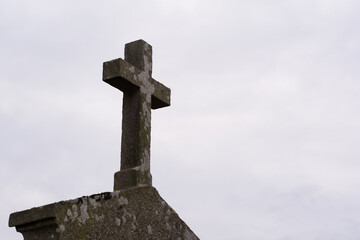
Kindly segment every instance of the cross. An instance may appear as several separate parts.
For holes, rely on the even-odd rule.
[[[123,92],[122,132],[121,145],[121,166],[120,171],[116,172],[114,178],[114,191],[136,186],[152,186],[152,177],[150,171],[150,141],[151,119],[151,109],[155,109],[165,107],[170,105],[170,89],[159,82],[152,78],[152,47],[142,39],[125,44],[125,60],[120,58],[103,63],[103,81],[120,90]]]

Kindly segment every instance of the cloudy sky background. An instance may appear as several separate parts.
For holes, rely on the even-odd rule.
[[[0,217],[0,234],[2,239],[13,240],[22,239],[21,234],[7,227],[9,213],[58,201],[112,190],[114,173],[119,169],[122,93],[102,81],[102,62],[123,56],[124,43],[142,38],[153,46],[153,77],[172,89],[172,107],[152,111],[152,134],[151,165],[154,185],[163,197],[178,213],[201,239],[292,240],[360,240],[360,162],[360,95],[360,30],[360,2],[353,0],[301,0],[206,1],[196,0],[90,1],[0,0],[0,190],[1,194]]]

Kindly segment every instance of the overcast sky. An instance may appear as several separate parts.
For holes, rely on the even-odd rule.
[[[21,240],[21,234],[7,227],[9,213],[54,202],[112,190],[114,172],[119,171],[122,93],[102,81],[102,62],[124,56],[124,44],[142,38],[153,46],[153,77],[172,89],[172,106],[152,111],[152,135],[151,164],[154,186],[162,196],[201,239],[218,240],[345,240],[360,240],[360,146],[360,30],[360,2],[356,0],[259,0],[245,1],[183,0],[179,1],[161,0],[126,1],[120,0],[86,1],[0,0],[0,191],[1,195],[0,216],[0,234],[2,239]]]

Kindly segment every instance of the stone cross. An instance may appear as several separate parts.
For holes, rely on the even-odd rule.
[[[155,109],[165,107],[170,105],[170,89],[152,78],[152,47],[143,40],[139,40],[125,44],[125,60],[120,58],[103,63],[103,81],[104,81],[123,92],[122,132],[121,147],[121,167],[120,171],[115,173],[114,180],[114,191],[123,189],[135,186],[152,185],[152,179],[150,171],[150,141],[151,119],[151,109]]]

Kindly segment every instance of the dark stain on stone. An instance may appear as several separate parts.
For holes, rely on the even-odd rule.
[[[111,197],[111,193],[107,192],[108,193],[103,193],[104,200],[108,200],[111,199],[112,195]]]

